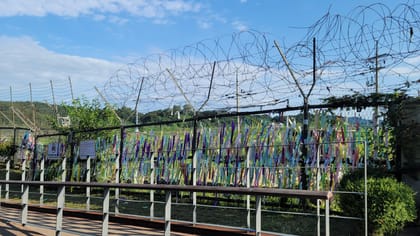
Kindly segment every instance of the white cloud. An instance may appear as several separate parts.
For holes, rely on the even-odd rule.
[[[246,3],[248,1],[246,0],[240,0],[240,3]]]
[[[17,16],[45,16],[50,14],[53,15],[69,17],[77,17],[81,15],[87,15],[91,16],[96,20],[104,18],[99,15],[117,15],[123,13],[128,13],[132,16],[150,18],[165,18],[171,15],[177,15],[182,13],[197,12],[201,10],[202,6],[201,4],[190,1],[178,0],[136,0],[94,0],[56,0],[52,1],[46,0],[29,1],[25,0],[4,0],[0,9],[0,16],[4,17]]]
[[[212,26],[211,22],[204,20],[200,20],[198,21],[197,22],[198,26],[202,29],[208,29],[212,27]]]
[[[39,43],[28,37],[22,37],[16,38],[0,36],[0,66],[2,73],[0,83],[0,100],[8,99],[9,95],[8,90],[10,86],[15,90],[18,95],[20,90],[27,90],[29,82],[34,88],[41,87],[45,89],[34,95],[34,100],[48,100],[52,96],[49,89],[49,81],[68,81],[69,75],[72,79],[73,87],[75,95],[80,95],[86,91],[90,91],[89,96],[96,95],[91,93],[94,86],[101,87],[117,69],[121,68],[122,64],[99,59],[84,57],[61,54],[51,51],[39,45]],[[57,92],[57,101],[69,99],[69,88],[67,85],[62,92]],[[29,100],[29,94],[25,93],[21,99]],[[7,89],[7,92],[3,91]]]
[[[128,22],[128,19],[123,18],[116,16],[110,16],[109,19],[110,22],[115,24],[122,25]]]
[[[248,28],[243,22],[239,21],[234,21],[233,20],[232,25],[236,30],[240,31],[244,31],[248,30]]]

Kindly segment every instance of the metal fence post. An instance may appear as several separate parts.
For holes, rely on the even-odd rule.
[[[9,158],[6,163],[6,173],[5,180],[8,181],[10,180],[10,162],[11,162]],[[8,200],[9,198],[9,184],[6,184],[5,187],[5,199]]]
[[[150,180],[150,184],[153,185],[155,184],[154,179],[155,181],[155,168],[154,153],[152,153],[150,163],[151,161],[151,167]],[[150,190],[150,218],[153,219],[154,217],[154,190]]]
[[[165,213],[164,217],[165,221],[165,231],[164,235],[166,236],[170,236],[171,228],[171,191],[169,190],[166,191],[165,204]]]
[[[60,185],[58,188],[57,199],[57,207],[56,226],[56,236],[57,236],[61,235],[62,227],[63,216],[65,197],[65,187],[64,185]]]
[[[67,174],[66,166],[67,158],[64,156],[62,160],[61,167],[61,181],[64,182],[66,181],[66,172]]]
[[[90,183],[91,179],[91,159],[88,155],[87,157],[86,168],[86,182],[89,183]],[[90,209],[90,205],[91,195],[90,188],[88,185],[86,188],[86,210],[89,211]]]
[[[365,211],[364,215],[365,225],[365,235],[367,236],[368,234],[368,195],[367,188],[368,190],[367,179],[367,162],[368,142],[366,139],[364,142],[365,147],[364,164],[364,205]]]
[[[328,236],[330,235],[330,221],[329,223],[330,217],[329,215],[330,211],[330,200],[328,199],[324,202],[326,202],[325,211],[325,235]]]
[[[28,211],[28,205],[29,189],[29,185],[27,184],[23,184],[22,187],[23,189],[21,198],[22,204],[21,217],[21,221],[22,225],[26,225],[27,221]]]
[[[262,197],[259,195],[257,195],[256,198],[256,236],[261,236],[261,207]]]
[[[193,174],[192,179],[193,179],[192,184],[194,186],[196,186],[197,178],[197,171],[196,173],[197,165],[197,151],[195,151],[193,156],[192,165],[192,170]],[[197,203],[197,193],[195,192],[191,193],[193,194],[193,225],[197,224],[196,223],[196,219]]]
[[[119,153],[120,154],[116,155],[116,174],[115,181],[117,184],[120,183],[121,168],[122,164],[121,163],[123,159],[124,147],[124,142],[125,128],[122,126],[121,125],[120,132],[120,144]],[[121,189],[117,188],[115,190],[115,211],[114,209],[115,214],[119,214],[119,210],[120,200],[119,195],[120,197],[120,190]]]
[[[21,174],[21,181],[25,181],[26,179],[26,164],[27,162],[25,154],[22,155],[23,157],[21,169],[22,173]],[[21,192],[25,191],[24,190],[24,186],[22,184],[21,186]],[[23,152],[23,150],[20,151]]]
[[[316,184],[316,190],[320,192],[321,169],[320,171],[320,149],[321,145],[318,145],[316,155],[316,169],[317,173]],[[320,199],[317,199],[317,235],[320,236],[321,232],[321,228],[320,205]]]
[[[105,187],[104,191],[103,208],[103,213],[102,230],[102,236],[107,236],[108,234],[109,213],[109,205],[110,193],[110,189],[107,187]]]
[[[40,170],[40,181],[43,182],[45,178],[45,159],[44,155],[41,155]],[[39,202],[40,200],[40,204],[42,207],[44,200],[44,185],[40,185],[40,197]]]
[[[250,188],[251,184],[250,167],[250,161],[251,157],[253,154],[254,150],[254,146],[253,145],[248,149],[246,159],[246,187],[249,188]],[[250,229],[251,227],[251,210],[250,195],[246,195],[246,200],[247,218],[247,228]]]

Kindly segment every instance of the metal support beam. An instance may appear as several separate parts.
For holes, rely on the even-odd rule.
[[[165,231],[164,235],[166,236],[170,236],[171,228],[171,192],[169,189],[167,192],[166,190],[165,205],[165,213],[164,217],[165,221]]]
[[[26,225],[27,224],[28,208],[29,189],[29,185],[27,184],[22,184],[23,190],[21,198],[22,209],[21,216],[21,221],[22,225]]]
[[[107,236],[108,234],[109,215],[109,208],[110,192],[110,188],[104,188],[104,192],[103,207],[103,213],[102,230],[102,236]]]

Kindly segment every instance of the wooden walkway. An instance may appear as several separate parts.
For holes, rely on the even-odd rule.
[[[24,227],[20,222],[20,204],[8,203],[2,202],[0,206],[0,235],[5,236],[19,235],[34,236],[44,235],[49,236],[55,235],[56,214],[55,216],[56,209],[52,207],[29,206],[27,223]],[[154,220],[138,217],[119,215],[110,217],[109,225],[109,235],[157,235],[164,235],[164,221],[158,219]],[[79,211],[75,210],[65,210],[63,220],[61,236],[89,235],[101,235],[102,228],[101,213]],[[225,235],[234,236],[255,235],[255,232],[247,232],[243,230],[216,226],[203,225],[199,224],[195,225],[179,222],[171,222],[172,231],[170,235],[177,236],[212,235],[210,236]],[[261,233],[266,236],[280,234],[273,234]]]
[[[37,211],[29,211],[28,216],[28,222],[26,226],[22,226],[22,223],[16,222],[20,217],[20,210],[13,208],[8,208],[2,207],[0,210],[1,214],[0,231],[0,235],[55,235],[55,227],[56,217],[54,214],[35,212]],[[81,235],[100,235],[102,228],[102,222],[98,220],[86,219],[75,217],[67,216],[63,218],[63,231],[62,236]],[[113,222],[109,222],[109,235],[154,235],[159,236],[164,234],[164,230],[153,229],[139,226],[129,225],[123,225]],[[172,235],[176,236],[191,235],[195,234],[189,234],[172,232]]]

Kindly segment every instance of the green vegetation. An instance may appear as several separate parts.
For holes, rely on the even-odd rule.
[[[5,157],[11,157],[16,153],[17,149],[17,147],[11,142],[0,142],[0,156]]]
[[[368,221],[370,233],[376,235],[385,235],[399,233],[408,222],[413,222],[416,218],[416,209],[414,196],[415,194],[411,188],[391,177],[387,177],[382,174],[374,174],[367,179],[368,199]],[[352,194],[344,194],[338,198],[338,203],[344,214],[364,218],[364,196]],[[351,172],[344,176],[340,184],[340,190],[354,192],[364,192],[364,180],[362,172]]]

